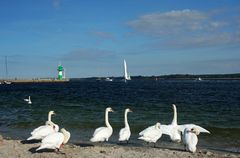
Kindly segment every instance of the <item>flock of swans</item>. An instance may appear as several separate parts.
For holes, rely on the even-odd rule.
[[[198,139],[197,135],[201,133],[210,133],[209,131],[197,125],[193,124],[188,124],[178,125],[177,120],[177,110],[175,105],[173,103],[173,108],[174,114],[173,119],[171,124],[167,125],[161,125],[158,121],[156,124],[145,129],[139,133],[139,139],[150,143],[154,143],[154,148],[157,141],[161,138],[162,134],[168,135],[173,142],[181,142],[181,138],[182,140],[186,151],[195,152],[197,143],[198,143]],[[58,151],[63,145],[67,143],[71,136],[70,132],[62,128],[59,133],[59,126],[53,122],[52,123],[51,117],[55,114],[53,110],[48,113],[48,119],[45,124],[35,129],[31,132],[31,136],[26,140],[42,140],[40,147],[36,149],[37,151],[43,149],[54,149]],[[101,142],[108,141],[111,136],[113,132],[113,129],[109,122],[109,118],[108,116],[109,112],[113,112],[113,108],[109,107],[105,111],[105,125],[107,126],[97,128],[94,132],[92,138],[89,140],[92,142]],[[125,141],[128,143],[131,135],[131,131],[128,122],[127,113],[132,112],[129,108],[125,109],[124,118],[125,127],[120,130],[119,135],[119,141],[121,142]]]

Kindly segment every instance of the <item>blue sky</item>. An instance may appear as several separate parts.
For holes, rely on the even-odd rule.
[[[91,0],[87,1],[71,0],[9,0],[7,1],[0,1],[0,64],[0,78],[5,77],[5,56],[8,56],[8,65],[9,77],[27,78],[40,77],[53,77],[57,76],[57,66],[60,61],[66,69],[67,77],[115,76],[123,76],[123,59],[126,59],[130,75],[154,75],[177,74],[202,74],[225,73],[240,73],[240,0],[234,0],[132,0],[123,0],[119,1],[111,0]]]

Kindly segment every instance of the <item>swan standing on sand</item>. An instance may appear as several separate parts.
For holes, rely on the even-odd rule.
[[[125,110],[124,119],[125,127],[120,130],[119,135],[119,141],[127,141],[128,144],[129,137],[130,139],[131,133],[130,128],[128,123],[127,114],[129,112],[133,112],[128,108],[126,109]]]
[[[198,142],[198,138],[197,135],[199,135],[199,132],[197,128],[193,127],[194,128],[185,128],[183,136],[183,140],[186,152],[187,151],[189,151],[193,153],[196,152],[196,146]]]
[[[61,132],[56,132],[51,134],[47,136],[43,139],[41,144],[39,148],[36,149],[36,151],[43,149],[57,149],[59,152],[59,150],[63,145],[67,143],[70,138],[71,134],[63,128],[62,127]]]
[[[35,139],[37,140],[42,139],[48,135],[52,133],[58,132],[59,130],[59,126],[51,121],[51,117],[54,113],[55,115],[54,111],[49,111],[48,116],[48,121],[46,121],[45,125],[43,125],[35,129],[31,132],[31,136],[26,140],[31,140]]]
[[[156,145],[157,140],[161,138],[162,134],[162,132],[160,128],[160,124],[159,122],[157,123],[153,126],[151,126],[147,128],[139,133],[140,137],[137,139],[140,139],[150,143],[154,143],[154,148]]]
[[[93,136],[90,140],[92,142],[101,142],[108,141],[109,137],[112,135],[113,131],[113,130],[109,122],[108,118],[108,114],[109,112],[113,112],[112,108],[111,107],[107,107],[109,108],[106,108],[105,113],[105,121],[106,127],[100,127],[95,130]]]
[[[23,100],[29,103],[27,104],[32,104],[30,95],[28,98],[29,99],[25,99]]]
[[[53,115],[57,114],[53,111],[49,111],[48,115],[48,119],[45,123],[45,125],[43,125],[33,130],[31,133],[32,134],[41,129],[42,127],[43,129],[46,125],[53,126],[54,124],[51,120],[52,115]]]
[[[209,131],[205,129],[200,126],[193,124],[188,124],[178,125],[177,122],[177,110],[175,104],[171,105],[173,106],[174,115],[173,118],[172,123],[168,125],[161,125],[161,129],[163,133],[164,134],[169,135],[171,140],[176,142],[180,142],[181,140],[181,132],[182,134],[184,133],[184,129],[187,128],[193,128],[197,129],[199,133],[201,132],[206,133],[210,133]]]
[[[162,124],[161,129],[163,133],[164,134],[169,135],[171,140],[175,142],[180,142],[181,140],[181,130],[180,132],[179,127],[177,123],[177,112],[175,104],[172,104],[172,106],[174,113],[173,119],[171,124],[167,125],[163,125]]]

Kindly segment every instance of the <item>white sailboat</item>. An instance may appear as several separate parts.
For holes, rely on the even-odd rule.
[[[131,78],[129,74],[128,76],[127,68],[127,64],[124,58],[124,77],[125,83],[127,80],[131,80]]]
[[[5,56],[5,62],[6,76],[6,80],[3,81],[4,84],[11,84],[13,82],[9,81],[8,80],[8,65],[7,56]]]

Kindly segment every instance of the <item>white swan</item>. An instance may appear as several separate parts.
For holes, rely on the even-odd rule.
[[[113,131],[113,130],[110,124],[109,125],[108,114],[109,112],[113,112],[112,108],[111,107],[107,107],[109,108],[106,108],[105,113],[105,121],[106,127],[100,127],[95,130],[93,136],[90,140],[92,142],[99,142],[108,141],[109,137],[112,135]]]
[[[125,110],[124,119],[125,127],[120,130],[119,135],[119,141],[127,141],[128,144],[129,137],[130,139],[131,133],[130,128],[128,123],[127,114],[129,112],[133,112],[128,108],[126,109]]]
[[[168,125],[161,125],[161,129],[163,134],[169,135],[171,140],[176,142],[180,142],[181,140],[181,132],[182,134],[184,133],[184,129],[187,128],[196,128],[199,132],[199,133],[201,132],[206,133],[210,133],[209,131],[205,129],[200,126],[193,124],[188,124],[178,125],[177,122],[177,110],[175,105],[173,103],[172,107],[173,106],[174,115],[173,118],[172,123]]]
[[[199,132],[197,128],[193,127],[194,128],[185,128],[183,136],[183,140],[186,152],[187,151],[189,151],[194,153],[195,151],[196,153],[196,146],[198,142],[198,138],[197,135],[199,135]]]
[[[55,132],[58,132],[59,128],[59,126],[58,125],[53,123],[51,120],[51,116],[56,113],[53,112],[55,111],[49,111],[48,116],[48,121],[46,121],[46,124],[35,129],[31,132],[31,136],[26,140],[30,140],[37,139],[37,140],[42,139],[48,135]]]
[[[162,132],[160,128],[160,124],[159,122],[157,123],[153,126],[151,126],[147,128],[139,133],[140,137],[138,139],[144,140],[145,141],[151,143],[151,142],[154,143],[154,147],[155,147],[157,140],[161,138],[162,134]]]
[[[59,131],[59,126],[53,123],[53,122],[51,123],[49,124],[51,125],[47,125],[43,126],[36,131],[31,132],[31,136],[26,140],[40,140],[44,138],[48,135]]]
[[[29,103],[27,104],[32,104],[30,95],[28,98],[29,99],[25,99],[23,100]]]
[[[63,128],[62,127],[61,132],[56,132],[49,135],[44,138],[41,143],[40,147],[35,150],[37,151],[43,149],[57,149],[59,152],[59,150],[63,145],[67,143],[70,138],[71,134]]]
[[[53,123],[51,120],[52,115],[53,115],[57,114],[53,111],[49,111],[48,115],[48,119],[45,123],[45,125],[43,125],[35,129],[30,133],[33,134],[42,128],[43,128],[47,125],[51,126],[55,125],[51,123]]]
[[[177,112],[175,104],[172,105],[174,113],[173,119],[171,124],[167,125],[163,125],[162,124],[161,129],[163,133],[164,134],[169,135],[171,140],[175,142],[180,142],[181,140],[181,130],[180,132],[179,127],[177,123]]]

